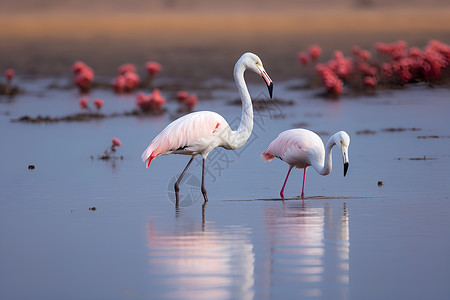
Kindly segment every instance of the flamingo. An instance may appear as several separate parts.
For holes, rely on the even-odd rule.
[[[300,169],[304,169],[302,190],[301,197],[304,198],[304,192],[306,172],[307,168],[311,166],[321,175],[327,175],[331,172],[332,166],[332,156],[331,154],[333,146],[338,145],[342,153],[344,168],[344,175],[345,177],[349,166],[348,153],[348,149],[350,142],[350,136],[344,131],[340,131],[331,136],[325,147],[320,137],[314,132],[304,129],[291,129],[283,132],[278,135],[261,155],[266,162],[271,160],[276,157],[287,163],[290,167],[280,193],[281,198],[284,198],[284,189],[288,178],[291,171],[294,166]]]
[[[250,136],[253,128],[253,110],[251,97],[244,79],[244,71],[250,70],[262,76],[268,88],[270,97],[272,97],[273,83],[271,79],[264,69],[262,61],[257,55],[248,52],[243,54],[236,63],[234,69],[234,77],[240,96],[242,103],[242,112],[240,124],[237,130],[232,130],[227,122],[220,114],[210,111],[202,111],[190,113],[179,118],[168,125],[162,132],[157,135],[142,154],[142,158],[148,168],[153,159],[162,155],[175,154],[190,155],[191,157],[174,186],[176,197],[176,204],[178,207],[179,201],[179,184],[195,157],[200,154],[203,160],[202,165],[202,177],[201,190],[206,204],[208,200],[205,185],[205,161],[210,151],[217,147],[222,147],[228,150],[234,150],[244,145]]]

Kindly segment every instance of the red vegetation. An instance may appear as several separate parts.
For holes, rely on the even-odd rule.
[[[140,79],[136,71],[136,67],[132,64],[124,64],[119,67],[118,72],[118,76],[113,79],[111,84],[113,88],[116,93],[133,92],[139,85]]]
[[[142,111],[146,112],[150,111],[151,112],[156,112],[161,111],[162,108],[165,102],[165,98],[161,95],[161,93],[159,89],[155,89],[151,94],[146,95],[143,93],[139,93],[137,96],[136,103]]]
[[[90,90],[94,77],[94,71],[82,61],[78,61],[73,64],[72,69],[73,74],[74,72],[75,78],[75,83],[76,85],[82,93],[86,93]]]
[[[390,87],[403,86],[410,83],[426,82],[430,85],[448,82],[450,75],[450,46],[436,40],[431,40],[422,51],[417,47],[408,48],[406,41],[399,41],[392,43],[376,43],[375,48],[377,55],[375,56],[369,51],[356,46],[352,48],[353,57],[345,57],[342,52],[338,50],[334,51],[332,59],[325,63],[320,63],[316,65],[315,69],[328,95],[336,96],[342,93],[344,87],[357,91],[373,92],[376,87]],[[309,63],[309,58],[305,52],[300,52],[298,56],[300,63],[304,65]],[[320,54],[320,47],[313,45],[309,49],[312,62],[314,59],[312,53]]]

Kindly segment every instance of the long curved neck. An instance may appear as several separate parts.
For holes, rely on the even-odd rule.
[[[323,164],[322,168],[318,168],[317,170],[320,175],[327,175],[331,172],[332,168],[332,149],[335,144],[334,137],[333,135],[328,141],[325,148],[325,155],[324,166]]]
[[[232,149],[236,149],[244,145],[250,136],[253,128],[253,110],[252,101],[246,84],[244,78],[245,67],[239,63],[235,65],[234,73],[235,83],[236,83],[240,96],[242,103],[242,113],[239,126],[237,130],[231,132],[229,144]]]

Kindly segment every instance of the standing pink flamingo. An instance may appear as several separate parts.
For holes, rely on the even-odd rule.
[[[192,156],[185,168],[176,182],[174,186],[176,197],[176,204],[179,205],[179,184],[196,155],[200,154],[203,160],[202,169],[202,177],[201,190],[206,203],[208,200],[204,182],[205,178],[205,161],[210,151],[217,147],[222,147],[228,150],[234,150],[244,145],[250,136],[253,128],[253,112],[252,101],[244,79],[244,74],[245,70],[250,70],[262,76],[268,86],[270,97],[272,97],[273,83],[264,68],[261,59],[256,55],[252,53],[244,53],[234,66],[234,77],[242,102],[242,114],[240,124],[237,130],[233,131],[225,120],[220,114],[209,111],[201,111],[188,114],[172,122],[157,136],[153,140],[142,155],[142,159],[147,163],[147,168],[154,158],[162,155],[175,154],[191,155]]]
[[[333,145],[339,145],[342,153],[344,166],[344,176],[346,175],[349,163],[348,156],[348,149],[350,142],[350,136],[344,131],[340,131],[329,138],[325,149],[321,138],[314,132],[304,129],[292,129],[280,133],[277,137],[260,156],[266,161],[271,161],[275,156],[290,165],[289,169],[280,193],[281,198],[284,198],[284,189],[288,178],[291,171],[294,166],[300,169],[304,169],[303,182],[301,197],[304,197],[304,190],[306,173],[307,167],[311,166],[321,175],[327,175],[331,172],[332,166],[332,156],[331,154]]]

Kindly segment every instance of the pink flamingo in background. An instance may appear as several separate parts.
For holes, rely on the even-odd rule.
[[[348,149],[350,142],[350,136],[344,131],[340,131],[330,137],[325,147],[320,137],[314,132],[304,129],[292,129],[280,133],[277,137],[260,156],[266,161],[270,161],[276,157],[289,164],[289,169],[280,193],[281,198],[284,198],[284,189],[288,178],[291,171],[294,166],[300,169],[304,169],[303,182],[301,197],[304,197],[304,190],[306,173],[307,167],[311,166],[321,175],[327,175],[331,172],[332,166],[332,158],[331,153],[334,145],[338,145],[342,153],[344,166],[344,176],[346,175],[349,163],[348,156]]]
[[[142,158],[146,163],[148,167],[154,158],[162,155],[175,154],[191,155],[192,156],[185,168],[176,182],[174,186],[176,197],[176,204],[179,205],[179,184],[196,155],[200,154],[203,157],[201,190],[206,203],[208,201],[207,194],[204,183],[205,175],[205,161],[210,151],[217,147],[222,147],[228,150],[234,150],[244,145],[250,136],[253,128],[253,112],[252,101],[244,79],[244,74],[245,70],[250,70],[262,76],[268,86],[270,97],[272,97],[273,83],[264,68],[261,59],[256,55],[252,53],[244,53],[234,66],[234,77],[242,102],[242,116],[238,130],[233,131],[225,120],[220,114],[209,111],[201,111],[188,114],[172,122],[157,136],[153,140],[143,153]]]

